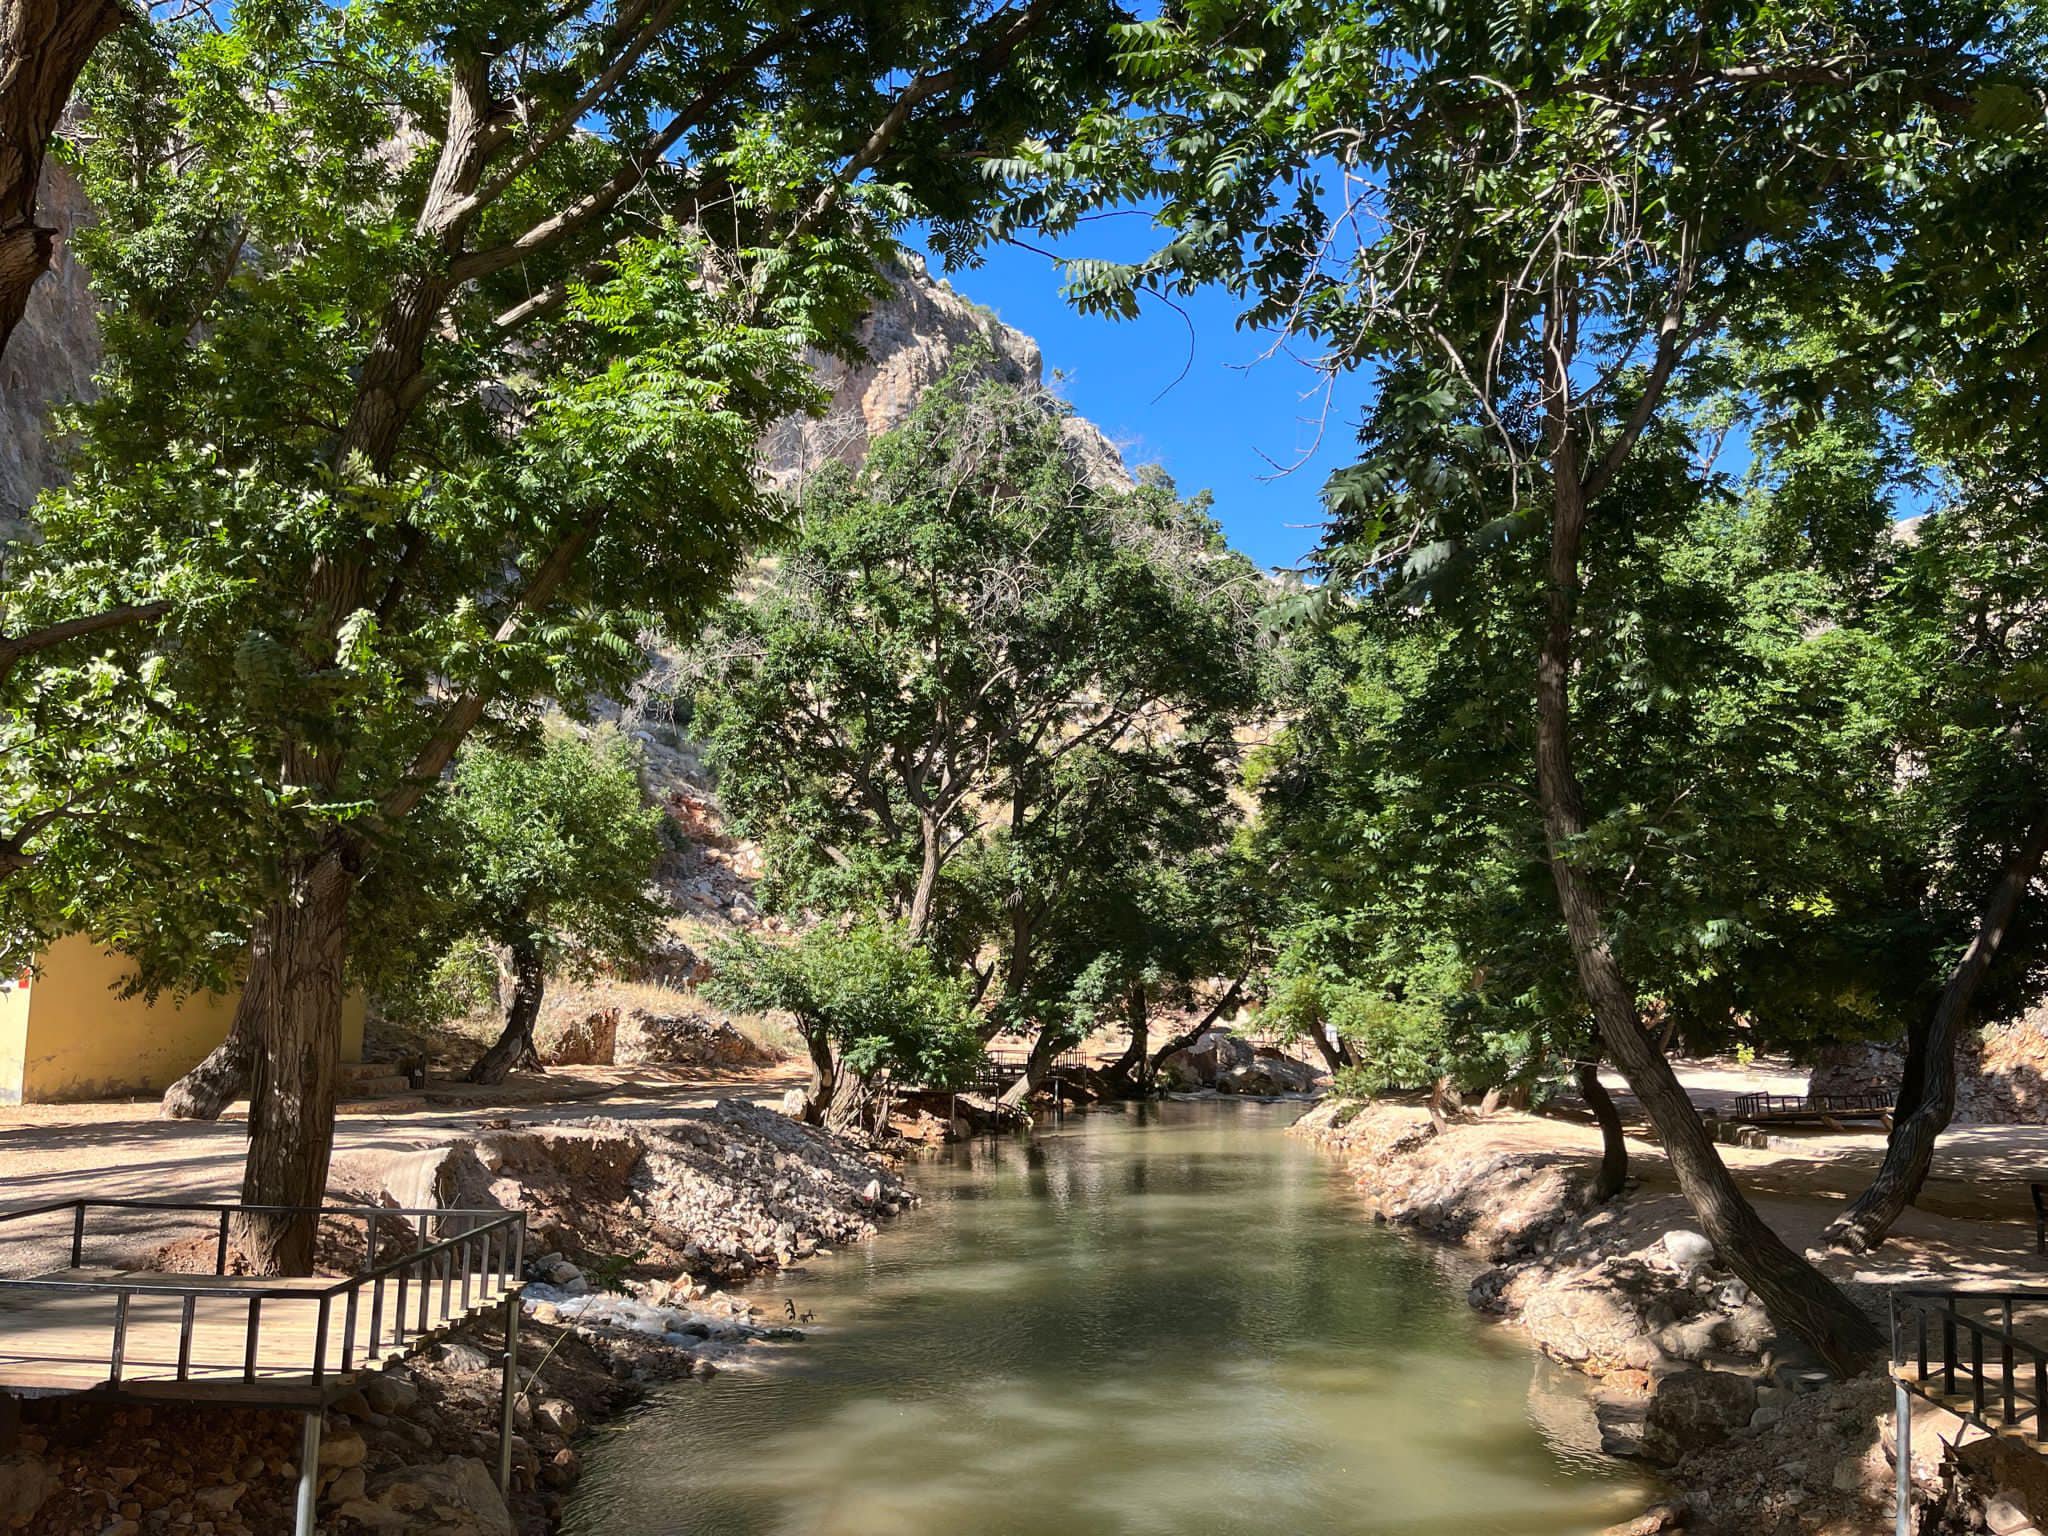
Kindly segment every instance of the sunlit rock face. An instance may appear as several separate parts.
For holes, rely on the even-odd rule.
[[[39,217],[60,232],[54,265],[33,290],[24,318],[0,360],[0,534],[10,536],[20,529],[26,509],[59,472],[61,453],[44,428],[51,406],[87,395],[100,353],[96,311],[70,235],[90,214],[76,179],[53,158],[46,160],[39,200]]]
[[[787,489],[830,462],[860,463],[874,439],[903,423],[927,389],[958,362],[971,359],[978,374],[1034,389],[1043,388],[1043,358],[1037,342],[929,274],[920,258],[909,256],[889,275],[890,293],[879,301],[857,334],[861,356],[853,361],[813,353],[811,362],[833,395],[823,417],[791,416],[771,428],[763,443],[764,470],[773,484]],[[1132,482],[1117,447],[1093,423],[1071,416],[1064,423],[1065,436],[1089,482],[1106,487],[1127,488]]]

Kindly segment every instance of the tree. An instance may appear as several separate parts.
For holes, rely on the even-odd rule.
[[[366,869],[480,726],[625,685],[650,624],[688,635],[774,517],[752,474],[760,429],[813,397],[802,348],[839,346],[870,293],[892,221],[916,208],[949,240],[991,190],[963,153],[1057,128],[1093,67],[1105,12],[1080,3],[823,8],[480,4],[445,15],[394,2],[351,7],[249,0],[225,31],[197,24],[92,81],[86,183],[103,215],[85,251],[107,313],[108,370],[83,426],[73,486],[45,500],[33,564],[50,590],[178,544],[203,574],[144,659],[209,737],[238,748],[251,837],[243,866],[254,911],[237,1047],[254,1058],[246,1202],[283,1208],[316,1205],[325,1182],[351,899]],[[311,1258],[309,1219],[254,1215],[240,1239],[256,1269],[302,1270]],[[82,871],[47,869],[51,890]]]
[[[1922,173],[1945,156],[1975,157],[1985,139],[2037,139],[2042,119],[2033,20],[1997,26],[1983,13],[1793,6],[1705,17],[1679,7],[1445,14],[1438,9],[1299,3],[1261,10],[1190,4],[1124,34],[1128,97],[1098,116],[1094,141],[1027,161],[1046,181],[1016,215],[1062,229],[1109,197],[1154,199],[1173,240],[1147,262],[1077,268],[1083,302],[1127,314],[1147,289],[1220,280],[1249,298],[1246,319],[1321,346],[1326,369],[1374,368],[1381,401],[1366,460],[1335,489],[1329,548],[1340,586],[1413,580],[1450,552],[1541,540],[1543,624],[1527,658],[1536,686],[1535,778],[1550,872],[1579,982],[1608,1052],[1645,1106],[1707,1236],[1780,1321],[1844,1370],[1877,1352],[1875,1326],[1754,1215],[1664,1058],[1643,1029],[1638,994],[1616,950],[1632,896],[1598,880],[1573,702],[1588,555],[1597,560],[1642,476],[1643,450],[1670,444],[1666,405],[1724,316],[1771,303],[1828,304],[1843,274],[1883,267]]]
[[[1184,861],[1228,843],[1237,727],[1259,703],[1257,612],[1266,592],[1254,569],[1225,548],[1213,520],[1156,477],[1131,490],[1091,485],[1065,444],[1056,403],[959,371],[929,392],[902,427],[878,441],[861,471],[828,470],[806,490],[796,535],[759,591],[734,606],[711,644],[696,707],[735,826],[768,849],[768,899],[791,911],[884,912],[968,976],[990,1035],[1009,1027],[1035,1036],[1027,1088],[1037,1086],[1068,1028],[1040,1029],[1086,963],[1076,946],[1094,917],[1093,892],[1124,887],[1120,872]]]
[[[793,1016],[811,1059],[812,1079],[805,1097],[803,1120],[839,1133],[875,1127],[882,1113],[878,1080],[883,1074],[920,1086],[945,1087],[962,1081],[981,1051],[961,985],[934,969],[928,953],[891,925],[865,921],[843,929],[822,924],[791,942],[773,942],[749,933],[714,953],[706,994],[725,1008],[756,1012],[780,1010]]]
[[[1759,395],[1777,405],[1786,433],[1811,433],[1816,422],[1847,418],[1886,425],[1912,455],[1940,510],[1920,522],[1885,622],[1925,685],[1907,720],[1903,743],[1929,826],[1930,877],[1923,894],[1935,953],[1947,961],[1913,1015],[1887,1154],[1871,1184],[1828,1229],[1835,1246],[1861,1252],[1877,1245],[1920,1190],[1955,1105],[1955,1051],[1970,1020],[2015,1010],[2013,979],[2039,970],[2042,925],[2025,910],[2048,840],[2048,804],[2037,790],[2041,754],[2038,613],[2043,537],[2042,400],[2033,356],[2040,344],[2039,201],[2043,191],[2037,102],[2020,79],[1988,83],[1974,98],[1979,128],[1920,174],[1911,219],[1889,261],[1834,284],[1828,305],[1767,317],[1755,350],[1772,364],[1758,373]],[[2014,25],[2005,44],[2039,71],[2039,34]]]
[[[2038,990],[2014,983],[2040,970],[2044,935],[2038,912],[2029,921],[2021,909],[2048,850],[2048,800],[2039,788],[2048,744],[2041,596],[2044,555],[2036,476],[2030,466],[2018,479],[1997,478],[1968,487],[1966,499],[1921,521],[1883,617],[1919,684],[1901,739],[1914,769],[1911,788],[1932,845],[1922,892],[1927,928],[1943,940],[1935,954],[1951,957],[1931,1000],[1922,998],[1906,1030],[1907,1053],[1885,1157],[1871,1183],[1828,1228],[1831,1242],[1858,1253],[1876,1247],[1925,1183],[1938,1137],[1953,1116],[1956,1093],[1955,1053],[1966,1025],[1979,1013],[2013,1012]]]
[[[643,803],[636,750],[613,731],[587,739],[553,730],[534,754],[475,747],[461,757],[432,834],[447,837],[455,867],[451,927],[504,948],[512,965],[514,986],[501,1036],[468,1071],[470,1082],[498,1083],[515,1067],[537,1064],[533,1033],[549,974],[569,968],[584,973],[643,954],[661,925],[662,906],[646,889],[661,851],[661,812]]]
[[[37,202],[45,155],[79,76],[98,45],[118,29],[139,19],[121,0],[0,0],[0,355],[22,319],[32,287],[49,268],[59,231],[39,223]]]

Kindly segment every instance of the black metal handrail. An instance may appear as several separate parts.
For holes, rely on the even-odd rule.
[[[192,1338],[198,1301],[232,1300],[248,1304],[248,1327],[241,1379],[253,1383],[258,1375],[263,1302],[312,1303],[316,1311],[310,1375],[315,1384],[325,1382],[335,1301],[343,1303],[340,1374],[356,1369],[358,1320],[365,1291],[369,1293],[368,1341],[360,1348],[362,1361],[374,1360],[383,1341],[387,1281],[396,1295],[391,1311],[390,1348],[402,1348],[409,1330],[416,1337],[471,1311],[473,1285],[478,1301],[504,1297],[517,1286],[523,1270],[525,1213],[492,1209],[247,1205],[119,1199],[75,1199],[0,1212],[0,1224],[67,1211],[73,1212],[72,1268],[80,1268],[88,1209],[132,1209],[218,1216],[215,1278],[225,1278],[231,1217],[248,1214],[355,1217],[365,1221],[367,1242],[363,1269],[324,1285],[237,1283],[230,1290],[178,1281],[175,1276],[90,1280],[56,1277],[0,1278],[0,1289],[112,1294],[116,1312],[107,1356],[110,1384],[120,1385],[130,1310],[136,1295],[177,1298],[182,1303],[176,1381],[190,1381]],[[422,1222],[414,1249],[380,1265],[376,1261],[379,1222],[390,1217],[417,1218]],[[424,1236],[427,1220],[464,1222],[463,1230],[429,1244]],[[432,1293],[437,1282],[441,1290],[437,1308]]]
[[[1895,1377],[1907,1387],[1993,1434],[2031,1422],[2035,1444],[2048,1446],[2048,1349],[2019,1336],[2014,1329],[2015,1303],[2048,1302],[2048,1290],[2018,1289],[1977,1291],[1902,1287],[1891,1291],[1891,1357]],[[1997,1308],[1997,1320],[1975,1318],[1964,1308],[1971,1304]],[[2031,1365],[2031,1383],[2016,1379],[2016,1366],[2023,1355]],[[1997,1373],[1986,1375],[1987,1347],[1996,1347]],[[1967,1379],[1968,1408],[1959,1405],[1958,1377]],[[1938,1392],[1928,1384],[1938,1380]]]

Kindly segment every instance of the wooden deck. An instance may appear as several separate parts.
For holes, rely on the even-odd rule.
[[[387,1284],[387,1306],[373,1344],[360,1301],[349,1370],[339,1368],[346,1303],[321,1304],[335,1284],[331,1278],[256,1282],[234,1277],[81,1269],[36,1276],[32,1285],[0,1285],[0,1391],[38,1395],[98,1392],[152,1400],[219,1400],[248,1405],[319,1406],[350,1390],[360,1372],[378,1369],[404,1351],[397,1336],[396,1286]],[[448,1315],[441,1314],[437,1285],[429,1285],[427,1327],[419,1328],[418,1286],[408,1288],[404,1347],[447,1330],[475,1315],[500,1308],[511,1285],[473,1284],[467,1308],[453,1285]]]
[[[517,1211],[204,1205],[157,1201],[79,1199],[0,1212],[0,1226],[68,1216],[71,1266],[58,1272],[0,1279],[0,1395],[93,1395],[299,1410],[303,1417],[293,1529],[296,1536],[314,1536],[319,1453],[325,1406],[352,1388],[359,1373],[381,1369],[393,1356],[490,1308],[503,1313],[498,1485],[509,1493],[525,1217]],[[226,1275],[233,1222],[257,1213],[319,1220],[343,1216],[363,1224],[365,1258],[355,1273],[294,1279]],[[213,1233],[215,1274],[89,1268],[81,1260],[94,1213],[141,1213],[170,1227],[200,1217]],[[398,1257],[382,1258],[395,1242]]]

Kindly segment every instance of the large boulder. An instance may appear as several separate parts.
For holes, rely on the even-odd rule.
[[[1233,1072],[1253,1067],[1255,1053],[1250,1043],[1227,1029],[1217,1028],[1205,1032],[1191,1045],[1168,1056],[1161,1065],[1161,1072],[1168,1087],[1180,1091],[1215,1088]]]
[[[487,1468],[474,1458],[451,1457],[438,1464],[405,1467],[376,1477],[369,1484],[365,1497],[342,1505],[337,1514],[374,1531],[404,1532],[408,1536],[515,1536],[512,1518]]]
[[[1757,1406],[1757,1389],[1752,1379],[1729,1372],[1709,1370],[1682,1370],[1657,1377],[1643,1425],[1642,1453],[1648,1460],[1673,1465],[1688,1453],[1717,1444],[1748,1426]]]
[[[1279,1051],[1268,1048],[1257,1048],[1250,1063],[1225,1071],[1214,1084],[1220,1091],[1255,1096],[1272,1096],[1313,1092],[1321,1080],[1321,1074],[1307,1063]]]

